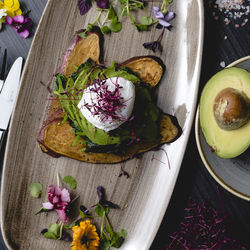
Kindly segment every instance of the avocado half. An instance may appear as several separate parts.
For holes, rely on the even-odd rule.
[[[227,68],[217,73],[208,81],[203,90],[201,95],[200,104],[200,109],[199,113],[201,129],[208,144],[209,144],[219,157],[224,158],[232,158],[236,157],[242,153],[247,150],[250,144],[250,121],[249,117],[250,109],[249,111],[250,89],[250,73],[246,70],[240,68],[232,67],[231,68]],[[222,128],[218,122],[215,116],[214,107],[215,100],[220,92],[226,89],[233,89],[242,94],[245,98],[246,102],[246,106],[245,111],[248,115],[246,121],[243,125],[238,128],[228,129]]]

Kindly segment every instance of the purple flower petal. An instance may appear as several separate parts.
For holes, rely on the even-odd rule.
[[[109,0],[95,0],[97,5],[97,7],[104,9],[108,9],[109,7]]]
[[[19,36],[22,38],[24,38],[24,39],[28,37],[30,33],[27,29],[24,30],[19,32],[16,30],[17,31]]]
[[[12,25],[13,21],[13,19],[11,17],[7,16],[6,15],[5,21],[7,24]]]
[[[61,201],[66,202],[70,202],[71,201],[70,196],[70,195],[67,189],[64,188],[61,192]]]
[[[160,45],[158,41],[152,41],[154,42],[149,42],[143,43],[143,46],[145,49],[152,50],[154,53],[158,51]]]
[[[22,24],[24,23],[24,17],[22,15],[18,15],[13,17],[13,21],[17,23]]]
[[[25,18],[24,22],[26,29],[31,29],[32,25],[33,27],[33,22],[31,18],[27,17],[29,18]]]
[[[48,189],[48,193],[54,193],[55,187],[54,185],[49,185]]]
[[[98,186],[97,189],[97,193],[99,200],[102,200],[103,198],[103,194],[104,190],[103,190],[102,186]]]
[[[52,210],[54,207],[54,205],[49,202],[45,202],[44,204],[43,202],[43,207],[48,210]]]
[[[171,11],[168,11],[165,16],[164,19],[168,22],[174,19],[175,17],[175,13]]]
[[[58,186],[55,187],[54,195],[59,196],[61,195],[61,188]]]
[[[160,24],[165,27],[167,27],[171,26],[171,24],[163,19],[159,19],[159,24]]]
[[[163,18],[164,18],[164,14],[160,11],[158,7],[153,7],[153,12],[155,16],[156,19]]]
[[[53,199],[53,204],[59,202],[59,197],[58,196],[54,196]]]
[[[60,219],[63,223],[66,223],[67,221],[67,217],[66,213],[64,209],[56,209],[56,211]]]
[[[80,13],[80,15],[84,15],[85,14],[89,11],[92,6],[91,0],[78,0],[78,6]]]

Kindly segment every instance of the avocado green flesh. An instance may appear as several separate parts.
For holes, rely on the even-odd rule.
[[[97,128],[84,117],[78,108],[77,105],[82,97],[83,91],[94,79],[107,77],[108,78],[119,76],[131,81],[136,84],[140,84],[140,80],[136,75],[132,74],[125,69],[116,70],[114,63],[109,67],[100,71],[100,68],[96,67],[92,67],[94,62],[88,60],[86,63],[80,66],[82,70],[73,74],[70,78],[66,79],[63,75],[58,74],[56,77],[56,82],[57,88],[55,92],[63,108],[71,122],[70,124],[74,129],[76,136],[80,136],[86,139],[86,143],[90,145],[87,149],[100,151],[103,147],[104,151],[112,149],[118,150],[116,145],[128,142],[134,135],[136,129],[136,135],[146,140],[155,140],[155,138],[159,137],[159,129],[156,125],[156,121],[159,120],[160,112],[158,108],[153,104],[151,102],[151,96],[146,88],[136,87],[136,91],[135,110],[132,112],[136,112],[141,115],[144,122],[143,126],[138,127],[131,132],[131,125],[124,126],[108,133],[103,130]],[[107,145],[114,145],[114,147],[107,147]],[[137,119],[139,120],[139,114]]]
[[[222,90],[226,88],[233,88],[243,92],[250,98],[250,73],[243,69],[234,67],[230,68],[224,69],[216,74],[208,81],[203,90],[201,95],[200,104],[200,123],[202,131],[207,142],[215,151],[218,156],[222,158],[233,158],[239,155],[249,148],[250,142],[250,120],[243,126],[237,129],[231,130],[225,130],[219,127],[215,119],[213,109],[214,101],[218,93]]]

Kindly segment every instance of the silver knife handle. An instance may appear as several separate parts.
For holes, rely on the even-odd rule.
[[[5,131],[6,130],[0,130],[0,150],[2,145],[4,139]]]
[[[3,80],[0,80],[0,92],[1,92],[4,82]]]

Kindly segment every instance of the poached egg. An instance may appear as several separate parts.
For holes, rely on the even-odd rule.
[[[115,129],[128,120],[132,113],[134,105],[135,97],[135,88],[134,84],[130,81],[124,78],[120,77],[114,77],[104,80],[100,80],[95,82],[84,90],[82,97],[80,101],[77,106],[84,117],[92,124],[96,127],[103,130],[107,132]]]

